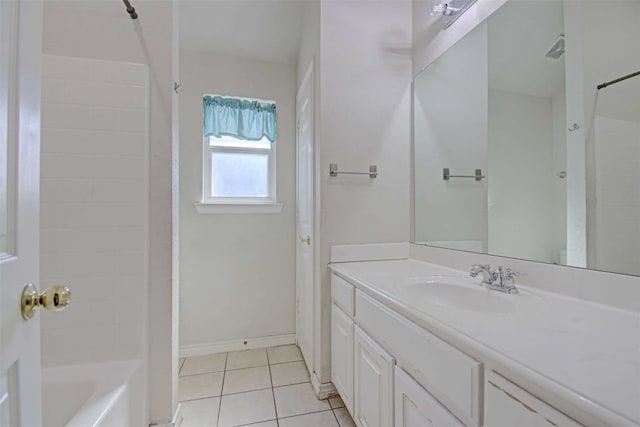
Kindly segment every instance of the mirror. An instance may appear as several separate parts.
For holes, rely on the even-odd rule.
[[[414,79],[414,243],[635,275],[640,275],[640,76],[634,76],[598,89],[599,85],[640,71],[640,55],[634,41],[640,40],[640,1],[611,0],[510,0],[426,68]]]

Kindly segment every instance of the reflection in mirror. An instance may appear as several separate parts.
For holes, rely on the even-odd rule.
[[[640,56],[631,44],[640,38],[640,1],[510,0],[418,75],[414,83],[414,135],[415,243],[630,274],[640,275],[640,78],[629,78],[598,90],[597,85],[640,70]],[[476,178],[476,169],[481,169],[481,178]],[[449,179],[442,173],[448,167]]]

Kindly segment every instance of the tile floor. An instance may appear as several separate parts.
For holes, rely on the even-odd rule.
[[[183,427],[233,427],[240,426],[263,427],[355,427],[354,423],[339,397],[319,401],[313,392],[307,370],[299,349],[294,345],[283,346],[191,357],[180,360],[179,399],[182,405]]]

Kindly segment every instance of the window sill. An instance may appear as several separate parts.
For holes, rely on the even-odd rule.
[[[282,203],[202,203],[198,202],[193,204],[199,214],[278,214],[282,211],[284,204]]]

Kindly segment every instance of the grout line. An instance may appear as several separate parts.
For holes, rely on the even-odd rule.
[[[223,379],[220,392],[218,413],[216,423],[216,427],[219,425],[219,420],[221,411],[221,407],[223,398],[224,382],[226,375],[226,370],[228,359],[228,352],[226,352],[225,355],[225,367],[223,373]]]
[[[282,362],[270,363],[270,366],[277,365],[279,365],[289,363],[304,362],[303,358],[298,360],[295,360]],[[306,363],[305,366],[306,368]]]
[[[235,371],[239,370],[248,369],[259,368],[269,366],[268,364],[266,365],[252,366],[239,368],[227,369],[224,370],[226,371]]]
[[[224,396],[231,396],[241,394],[250,393],[254,392],[268,390],[273,388],[271,387],[267,387],[263,388],[255,389],[243,391],[231,393],[221,395],[221,397]]]
[[[334,417],[336,420],[338,427],[341,427],[340,421],[338,419],[334,409],[332,407],[332,412],[334,416]]]
[[[272,395],[274,407],[274,409],[276,417],[276,426],[279,427],[279,421],[276,402],[272,376],[271,369],[271,365],[270,365],[268,352],[265,348],[265,351],[267,359],[268,367],[270,378]]]
[[[306,384],[310,383],[310,379],[308,379],[306,380],[301,382],[297,382],[288,384],[284,384],[276,386],[273,386],[274,390],[276,388],[280,388],[297,385]],[[324,400],[326,399],[321,399]]]
[[[233,427],[250,427],[259,424],[266,423],[272,421],[276,421],[277,424],[277,419],[271,419],[267,420],[254,422],[248,424],[244,424],[236,426]]]
[[[266,388],[262,388],[249,390],[224,394],[209,396],[197,397],[192,399],[188,399],[180,400],[180,402],[185,402],[193,400],[199,400],[213,398],[223,397],[249,393],[260,391],[269,390],[273,388],[271,387],[264,387]],[[184,378],[186,377],[181,377]]]
[[[203,372],[192,374],[184,375],[180,375],[180,378],[184,378],[196,376],[201,375],[213,374],[218,373],[223,373],[224,375],[225,371],[223,370],[219,371]],[[96,302],[94,301],[88,301],[91,302]]]
[[[202,397],[199,397],[191,399],[180,400],[177,402],[182,403],[196,401],[210,399],[220,398],[222,396],[206,396]]]
[[[307,415],[321,413],[330,411],[333,412],[333,410],[331,409],[325,409],[323,410],[322,410],[307,412],[300,414],[288,416],[280,418],[278,419],[283,419],[281,420],[292,418],[299,417]]]
[[[273,387],[274,389],[277,388],[281,388],[288,387],[296,385],[306,384],[310,384],[311,382],[309,379],[303,382],[281,385]],[[328,398],[326,399],[317,399],[320,400],[327,400],[328,402]],[[331,408],[331,405],[330,406]]]

